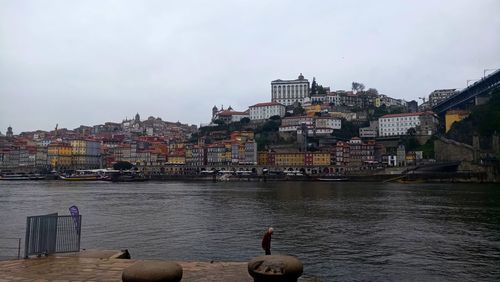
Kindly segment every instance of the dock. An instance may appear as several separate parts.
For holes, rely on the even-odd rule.
[[[77,253],[53,255],[17,260],[0,261],[0,282],[15,281],[52,281],[56,282],[83,281],[121,281],[122,271],[139,260],[131,259],[120,259],[116,257],[119,252],[115,251],[99,250],[89,250]],[[247,262],[183,262],[175,261],[183,267],[183,276],[182,281],[193,281],[191,282],[205,281],[252,282],[253,280],[247,271]]]

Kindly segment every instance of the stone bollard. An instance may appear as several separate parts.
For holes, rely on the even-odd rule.
[[[293,256],[271,255],[261,256],[252,259],[248,264],[248,272],[253,278],[255,282],[269,282],[273,281],[286,282],[296,282],[303,272],[303,265],[300,260]]]
[[[122,274],[122,281],[127,282],[144,282],[148,281],[155,282],[176,282],[181,281],[183,272],[182,267],[178,264],[173,262],[153,261],[139,261],[124,270]]]

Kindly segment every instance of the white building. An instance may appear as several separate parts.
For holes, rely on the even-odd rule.
[[[340,97],[336,92],[329,92],[331,93],[327,93],[326,98],[326,102],[333,105],[334,106],[339,106],[341,102]]]
[[[249,116],[250,120],[264,120],[276,115],[282,117],[285,115],[285,106],[282,104],[275,102],[267,102],[265,103],[259,103],[249,107],[250,114]]]
[[[341,120],[336,118],[328,117],[316,117],[314,121],[315,121],[315,128],[322,128],[337,129],[341,129]]]
[[[293,80],[283,80],[279,79],[271,82],[271,87],[272,101],[275,102],[280,103],[286,106],[294,104],[295,102],[304,103],[304,98],[309,97],[309,82],[301,73],[297,79]]]
[[[227,123],[237,122],[241,121],[241,119],[245,118],[249,118],[249,114],[247,111],[243,112],[236,111],[230,110],[222,110],[224,111],[220,111],[215,114],[214,120],[222,120]]]
[[[391,114],[385,115],[379,118],[379,136],[393,136],[406,135],[409,128],[415,128],[421,124],[421,120],[422,116],[435,115],[431,112],[416,112],[418,113],[413,113]],[[437,122],[437,119],[431,119]]]
[[[359,137],[364,138],[373,138],[377,137],[379,129],[378,122],[379,121],[370,121],[370,126],[361,128],[359,128]]]
[[[456,89],[437,89],[439,90],[434,90],[429,96],[429,100],[430,107],[433,107],[440,103],[440,102],[445,100],[456,93]]]

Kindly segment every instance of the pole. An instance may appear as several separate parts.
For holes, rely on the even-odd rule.
[[[21,238],[18,238],[18,261],[20,259],[20,255],[21,245]]]

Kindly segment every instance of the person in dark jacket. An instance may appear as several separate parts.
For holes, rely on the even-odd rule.
[[[271,237],[273,233],[273,229],[271,226],[264,235],[262,241],[262,247],[265,251],[265,255],[271,255]]]

